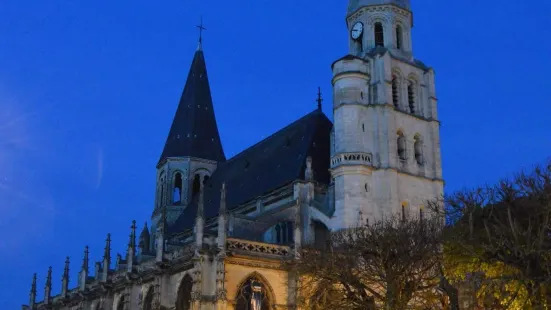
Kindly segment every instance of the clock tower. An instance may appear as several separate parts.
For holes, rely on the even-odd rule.
[[[333,104],[334,122],[331,155],[331,169],[335,190],[335,214],[332,224],[334,230],[358,225],[359,213],[364,219],[375,220],[385,215],[418,216],[423,212],[426,201],[441,196],[443,192],[438,113],[433,70],[414,58],[411,39],[413,15],[408,0],[350,0],[346,19],[349,39],[349,53],[332,64],[334,100]]]

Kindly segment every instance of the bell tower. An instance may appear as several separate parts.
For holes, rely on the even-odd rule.
[[[413,26],[409,0],[350,0],[346,19],[348,28],[349,53],[332,64],[334,130],[332,135],[331,169],[335,190],[335,214],[331,229],[340,229],[357,225],[360,211],[364,219],[375,220],[389,214],[401,214],[405,216],[419,216],[427,200],[441,196],[443,191],[438,114],[433,70],[414,58],[411,39],[411,31]]]
[[[194,55],[185,86],[178,106],[162,153],[157,165],[155,205],[152,217],[152,232],[155,232],[164,211],[166,211],[166,221],[169,226],[182,214],[183,210],[197,198],[202,186],[214,172],[218,164],[226,160],[222,146],[216,121],[201,39]]]

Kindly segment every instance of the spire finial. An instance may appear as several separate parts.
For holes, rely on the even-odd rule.
[[[48,269],[48,270],[45,287],[44,298],[44,302],[45,304],[49,304],[51,300],[52,279],[52,268],[51,265]]]
[[[104,250],[104,260],[106,260],[106,258],[109,262],[111,258],[110,253],[111,235],[109,232],[107,235],[106,244]]]
[[[317,101],[318,105],[318,110],[321,110],[322,108],[322,104],[323,100],[321,91],[321,87],[318,87],[318,97],[316,101]]]
[[[199,29],[199,43],[198,50],[201,50],[202,48],[202,34],[204,30],[208,30],[203,26],[203,20],[201,15],[200,24],[195,26]]]
[[[135,237],[136,239],[136,222],[134,219],[132,222],[131,228],[131,232],[129,238],[129,242],[128,246],[131,248],[135,250],[135,246],[136,242]]]
[[[66,258],[64,270],[63,278],[68,279],[69,279],[69,269],[70,259],[68,255]]]
[[[85,246],[84,257],[83,259],[82,270],[88,273],[89,263],[89,247],[87,246]]]

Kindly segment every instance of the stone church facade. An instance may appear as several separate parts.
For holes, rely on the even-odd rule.
[[[52,269],[48,269],[43,300],[37,302],[37,275],[33,279],[29,304],[22,309],[105,310],[155,309],[200,310],[295,309],[295,279],[281,268],[281,260],[293,257],[295,250],[306,244],[324,244],[329,232],[357,225],[360,219],[376,219],[393,212],[416,217],[423,212],[423,201],[443,194],[438,118],[433,70],[413,57],[411,34],[413,20],[409,0],[350,0],[346,19],[349,32],[349,54],[333,62],[333,123],[318,108],[232,158],[226,159],[217,127],[204,55],[201,44],[195,53],[185,86],[157,168],[157,182],[154,208],[149,227],[145,225],[139,235],[133,222],[126,255],[114,257],[111,253],[111,236],[107,236],[103,260],[90,266],[86,247],[77,287],[69,288],[69,259],[65,266],[60,295],[52,295]]]

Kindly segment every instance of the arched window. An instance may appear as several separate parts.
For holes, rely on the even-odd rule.
[[[406,141],[404,136],[402,132],[398,132],[397,145],[397,151],[399,159],[403,161],[407,160],[406,147]]]
[[[408,93],[408,101],[410,113],[414,114],[416,113],[416,109],[415,102],[416,104],[415,91],[415,84],[412,80],[408,81],[408,85],[407,89]]]
[[[414,150],[416,162],[420,165],[423,165],[423,145],[421,137],[418,135],[416,135],[414,139],[415,139],[414,146]]]
[[[198,174],[197,173],[194,177],[192,189],[192,197],[194,197],[200,192],[201,184],[200,175]]]
[[[395,75],[393,75],[392,78],[392,95],[393,103],[396,108],[399,108],[399,84],[398,77]]]
[[[381,22],[376,22],[374,25],[375,42],[375,46],[384,46],[384,31],[383,26]]]
[[[281,222],[275,225],[268,229],[264,235],[264,240],[269,243],[284,244],[290,244],[294,242],[294,226],[292,222],[287,221],[285,222]]]
[[[401,217],[402,221],[406,221],[407,213],[407,209],[406,211],[407,205],[407,203],[403,202],[401,206]]]
[[[420,206],[419,213],[419,220],[422,222],[424,218],[424,207],[422,206]]]
[[[236,305],[235,310],[266,310],[271,309],[272,305],[270,299],[267,286],[263,283],[259,277],[255,276],[252,276],[245,280],[237,292],[236,301]]]
[[[116,309],[119,310],[125,310],[125,300],[124,295],[120,295],[122,296],[120,298]]]
[[[193,284],[193,282],[192,278],[188,275],[185,275],[181,283],[179,288],[178,293],[176,304],[176,310],[187,310],[191,309],[191,296]]]
[[[399,25],[397,25],[396,28],[396,48],[400,50],[404,49],[403,48],[403,30],[401,26]]]
[[[147,293],[145,298],[143,302],[143,310],[153,310],[153,299],[154,295],[153,288],[150,288]]]
[[[181,194],[182,196],[182,184],[183,186],[182,174],[178,172],[175,176],[174,179],[173,201],[173,203],[180,203],[182,199]]]
[[[205,177],[204,175],[203,184],[206,184],[210,178],[210,176],[206,175]]]

